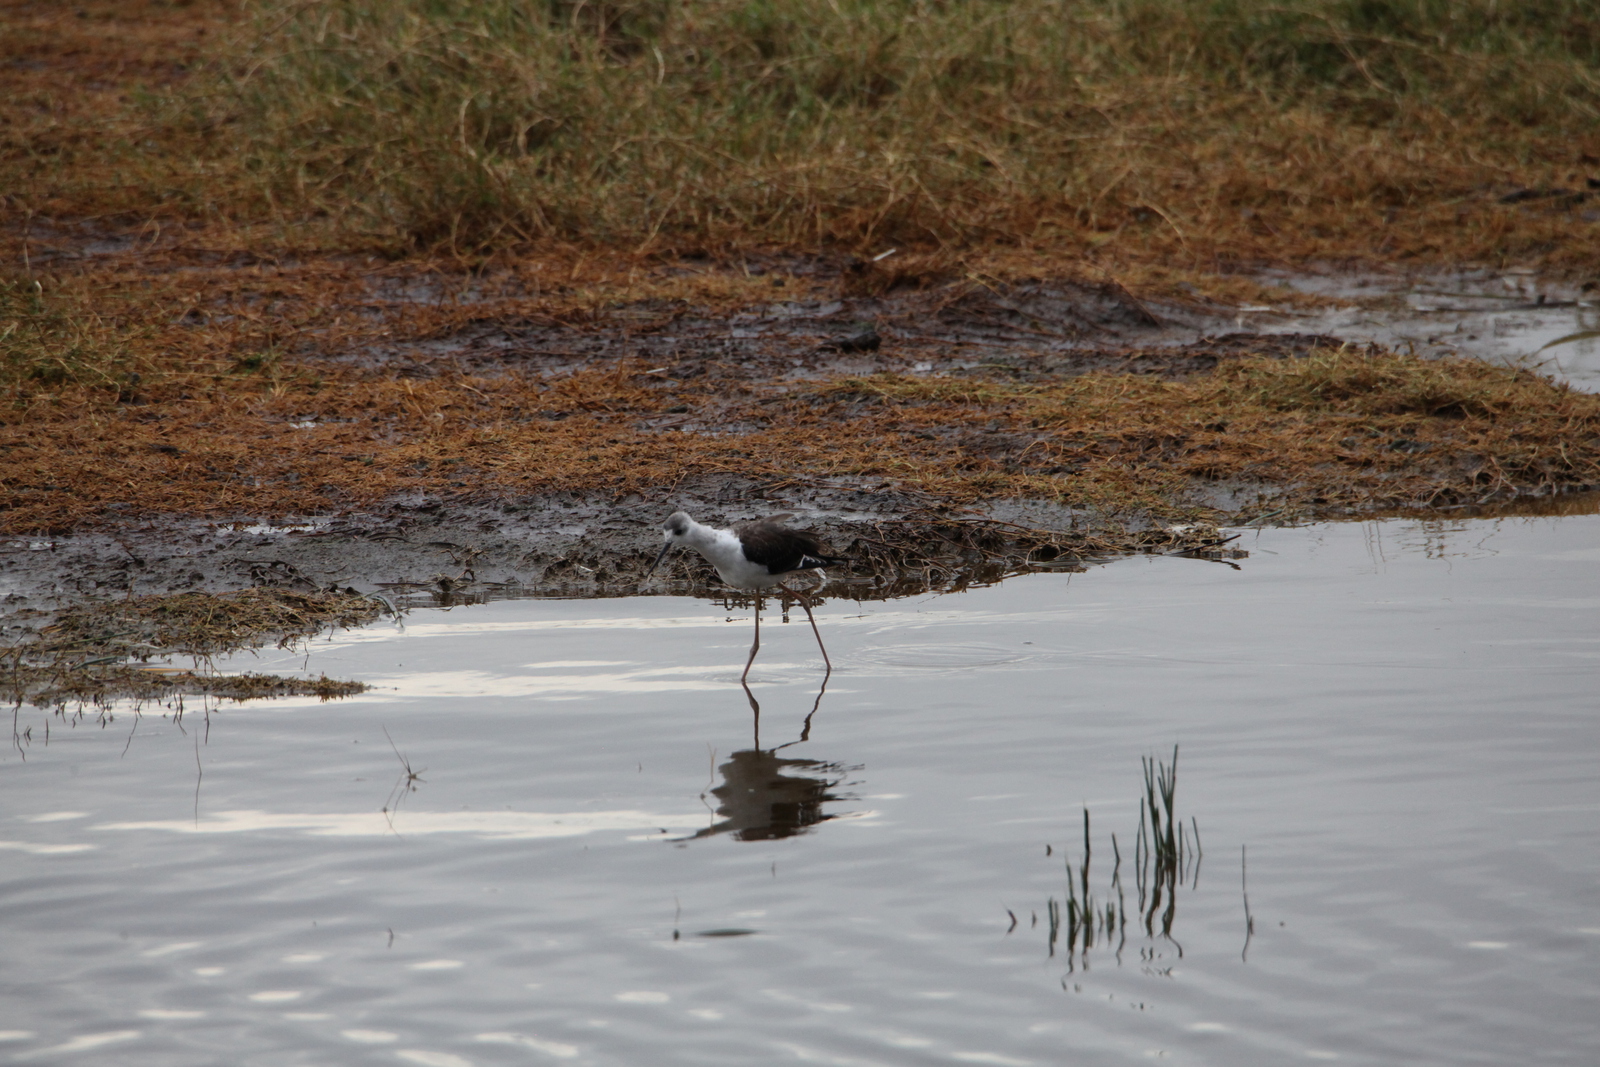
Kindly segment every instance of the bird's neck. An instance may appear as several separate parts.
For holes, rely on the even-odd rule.
[[[700,551],[704,551],[706,547],[716,542],[719,531],[691,519],[686,533],[683,539],[688,546]]]
[[[715,565],[733,561],[740,556],[740,546],[737,538],[729,532],[712,528],[691,520],[688,531],[683,540],[689,546]]]

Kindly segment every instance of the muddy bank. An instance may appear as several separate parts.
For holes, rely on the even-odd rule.
[[[659,524],[669,504],[588,494],[517,504],[447,506],[423,499],[372,513],[276,524],[179,520],[121,526],[59,537],[0,541],[0,652],[8,665],[1,680],[10,701],[60,705],[129,697],[147,702],[192,693],[239,699],[308,693],[329,698],[360,691],[360,683],[142,668],[147,661],[187,655],[202,663],[212,655],[276,642],[281,648],[325,630],[359,625],[418,606],[449,606],[528,596],[620,596],[672,590],[734,604],[745,596],[723,586],[707,563],[692,553],[678,553],[647,582],[645,575],[659,545]],[[850,560],[828,576],[824,598],[881,599],[988,584],[1033,569],[1081,569],[1086,560],[1143,550],[1222,560],[1243,557],[1228,537],[1209,524],[1129,527],[1044,503],[1010,502],[982,514],[890,491],[833,490],[777,494],[756,483],[729,480],[717,486],[681,487],[670,502],[717,524],[788,510]]]
[[[947,505],[893,488],[780,490],[733,477],[716,484],[684,486],[658,500],[596,493],[564,494],[522,502],[447,502],[424,497],[357,514],[266,522],[221,523],[175,517],[59,535],[0,539],[0,594],[11,627],[82,602],[197,591],[216,593],[259,587],[306,592],[347,589],[384,595],[394,604],[469,602],[491,596],[605,596],[637,593],[660,543],[659,522],[679,506],[716,525],[787,511],[853,560],[833,578],[832,587],[858,596],[893,595],[909,577],[920,587],[998,576],[1014,569],[1144,550],[1197,550],[1215,537],[1203,525],[1171,529],[1146,521],[1129,523],[1048,502],[1002,501],[982,511]],[[717,585],[713,572],[696,557],[680,555],[662,569],[650,588],[706,589]]]
[[[667,590],[714,596],[724,592],[711,568],[693,554],[677,553],[646,583],[645,574],[659,547],[659,523],[671,509],[682,507],[715,526],[786,511],[852,561],[830,573],[829,595],[876,598],[991,581],[1028,569],[1073,567],[1080,562],[1145,551],[1228,558],[1217,527],[1207,523],[1160,524],[1149,517],[1099,515],[1046,501],[998,501],[983,509],[954,507],[893,489],[774,491],[758,483],[729,479],[719,485],[685,486],[661,501],[574,493],[515,503],[446,503],[424,497],[375,511],[344,516],[229,523],[180,518],[80,531],[72,535],[0,538],[0,641],[32,634],[74,605],[200,592],[218,594],[256,588],[302,594],[330,591],[377,597],[381,607],[444,606],[526,596],[623,596]],[[1443,519],[1592,513],[1600,494],[1574,492],[1455,507],[1385,512]],[[1251,525],[1281,525],[1314,517],[1307,512],[1286,508],[1258,511]],[[290,630],[261,630],[275,639]]]
[[[687,507],[711,523],[728,523],[788,509],[850,560],[830,573],[823,599],[878,600],[985,585],[1031,570],[1082,570],[1088,562],[1129,553],[1157,553],[1228,563],[1248,556],[1232,532],[1204,523],[1174,524],[1108,519],[1045,502],[1002,501],[981,513],[890,490],[836,490],[778,493],[754,482],[729,480],[719,485],[683,486],[668,504],[589,493],[513,505],[398,503],[382,512],[284,523],[207,523],[191,519],[124,526],[53,538],[0,541],[0,583],[6,609],[0,619],[5,696],[14,703],[97,705],[116,697],[159,702],[194,695],[241,699],[308,694],[330,699],[362,690],[360,682],[145,667],[177,655],[196,658],[275,643],[282,647],[326,630],[361,625],[417,607],[445,607],[522,597],[600,597],[676,591],[744,609],[749,597],[726,588],[698,555],[679,552],[649,581],[644,575],[659,546],[658,525],[666,507]],[[1600,504],[1600,493],[1529,498],[1495,506],[1434,510],[1433,516],[1589,514]],[[1266,513],[1265,523],[1283,523],[1298,515]]]

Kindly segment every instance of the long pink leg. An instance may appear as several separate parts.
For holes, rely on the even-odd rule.
[[[746,666],[741,677],[741,684],[745,682],[754,659],[759,649],[759,622],[761,607],[761,597],[759,593],[755,596],[755,622],[754,639]]]
[[[831,675],[831,662],[824,646],[807,597],[802,594],[797,597],[805,610],[825,661],[826,672],[824,684],[826,684],[826,678]]]

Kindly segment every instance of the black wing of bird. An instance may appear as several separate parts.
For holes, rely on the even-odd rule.
[[[821,567],[844,562],[843,558],[826,555],[818,539],[810,533],[789,529],[781,524],[781,519],[788,516],[776,516],[740,524],[734,528],[740,538],[746,558],[759,565],[765,566],[770,574],[779,574]]]

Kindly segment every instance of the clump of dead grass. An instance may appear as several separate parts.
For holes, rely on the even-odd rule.
[[[379,602],[361,594],[334,591],[302,593],[283,589],[258,587],[227,594],[193,593],[141,596],[77,606],[67,611],[40,634],[39,653],[53,655],[81,652],[107,655],[119,650],[144,658],[154,654],[180,654],[206,656],[258,646],[274,639],[281,648],[324,630],[350,628],[372,621],[385,610]]]
[[[1432,418],[1496,418],[1520,412],[1547,411],[1554,400],[1562,410],[1561,395],[1572,391],[1529,370],[1502,367],[1482,361],[1461,359],[1415,360],[1392,355],[1325,351],[1302,360],[1223,363],[1209,381],[1228,395],[1243,394],[1235,402],[1285,411],[1298,410],[1360,415],[1415,415]],[[1580,398],[1577,407],[1589,406]]]
[[[1055,569],[1081,569],[1082,562],[1141,552],[1195,554],[1214,549],[1227,539],[1212,525],[1149,526],[1138,530],[1112,528],[1086,520],[1082,529],[1052,530],[989,519],[914,512],[902,518],[845,526],[849,574],[869,576],[874,596],[898,596],[930,590],[955,591],[1047,567]]]
[[[128,665],[97,665],[76,669],[62,664],[44,665],[26,663],[0,666],[0,698],[16,705],[25,703],[48,708],[63,708],[70,704],[105,706],[115,700],[129,700],[142,704],[190,696],[202,696],[235,700],[314,696],[325,701],[355,695],[370,688],[363,683],[326,678],[304,679],[253,673],[234,675],[205,674],[192,671],[145,668]]]
[[[164,667],[142,668],[135,662],[177,654],[203,658],[276,641],[281,648],[328,629],[353,627],[372,621],[383,609],[375,599],[348,592],[330,591],[303,593],[271,588],[254,588],[227,594],[188,593],[81,604],[65,610],[31,640],[0,649],[0,693],[14,702],[56,707],[72,701],[102,704],[111,699],[158,700],[181,694],[200,694],[241,700],[269,696],[313,695],[328,699],[365,691],[363,683],[327,679],[297,679],[254,673],[227,675]]]

